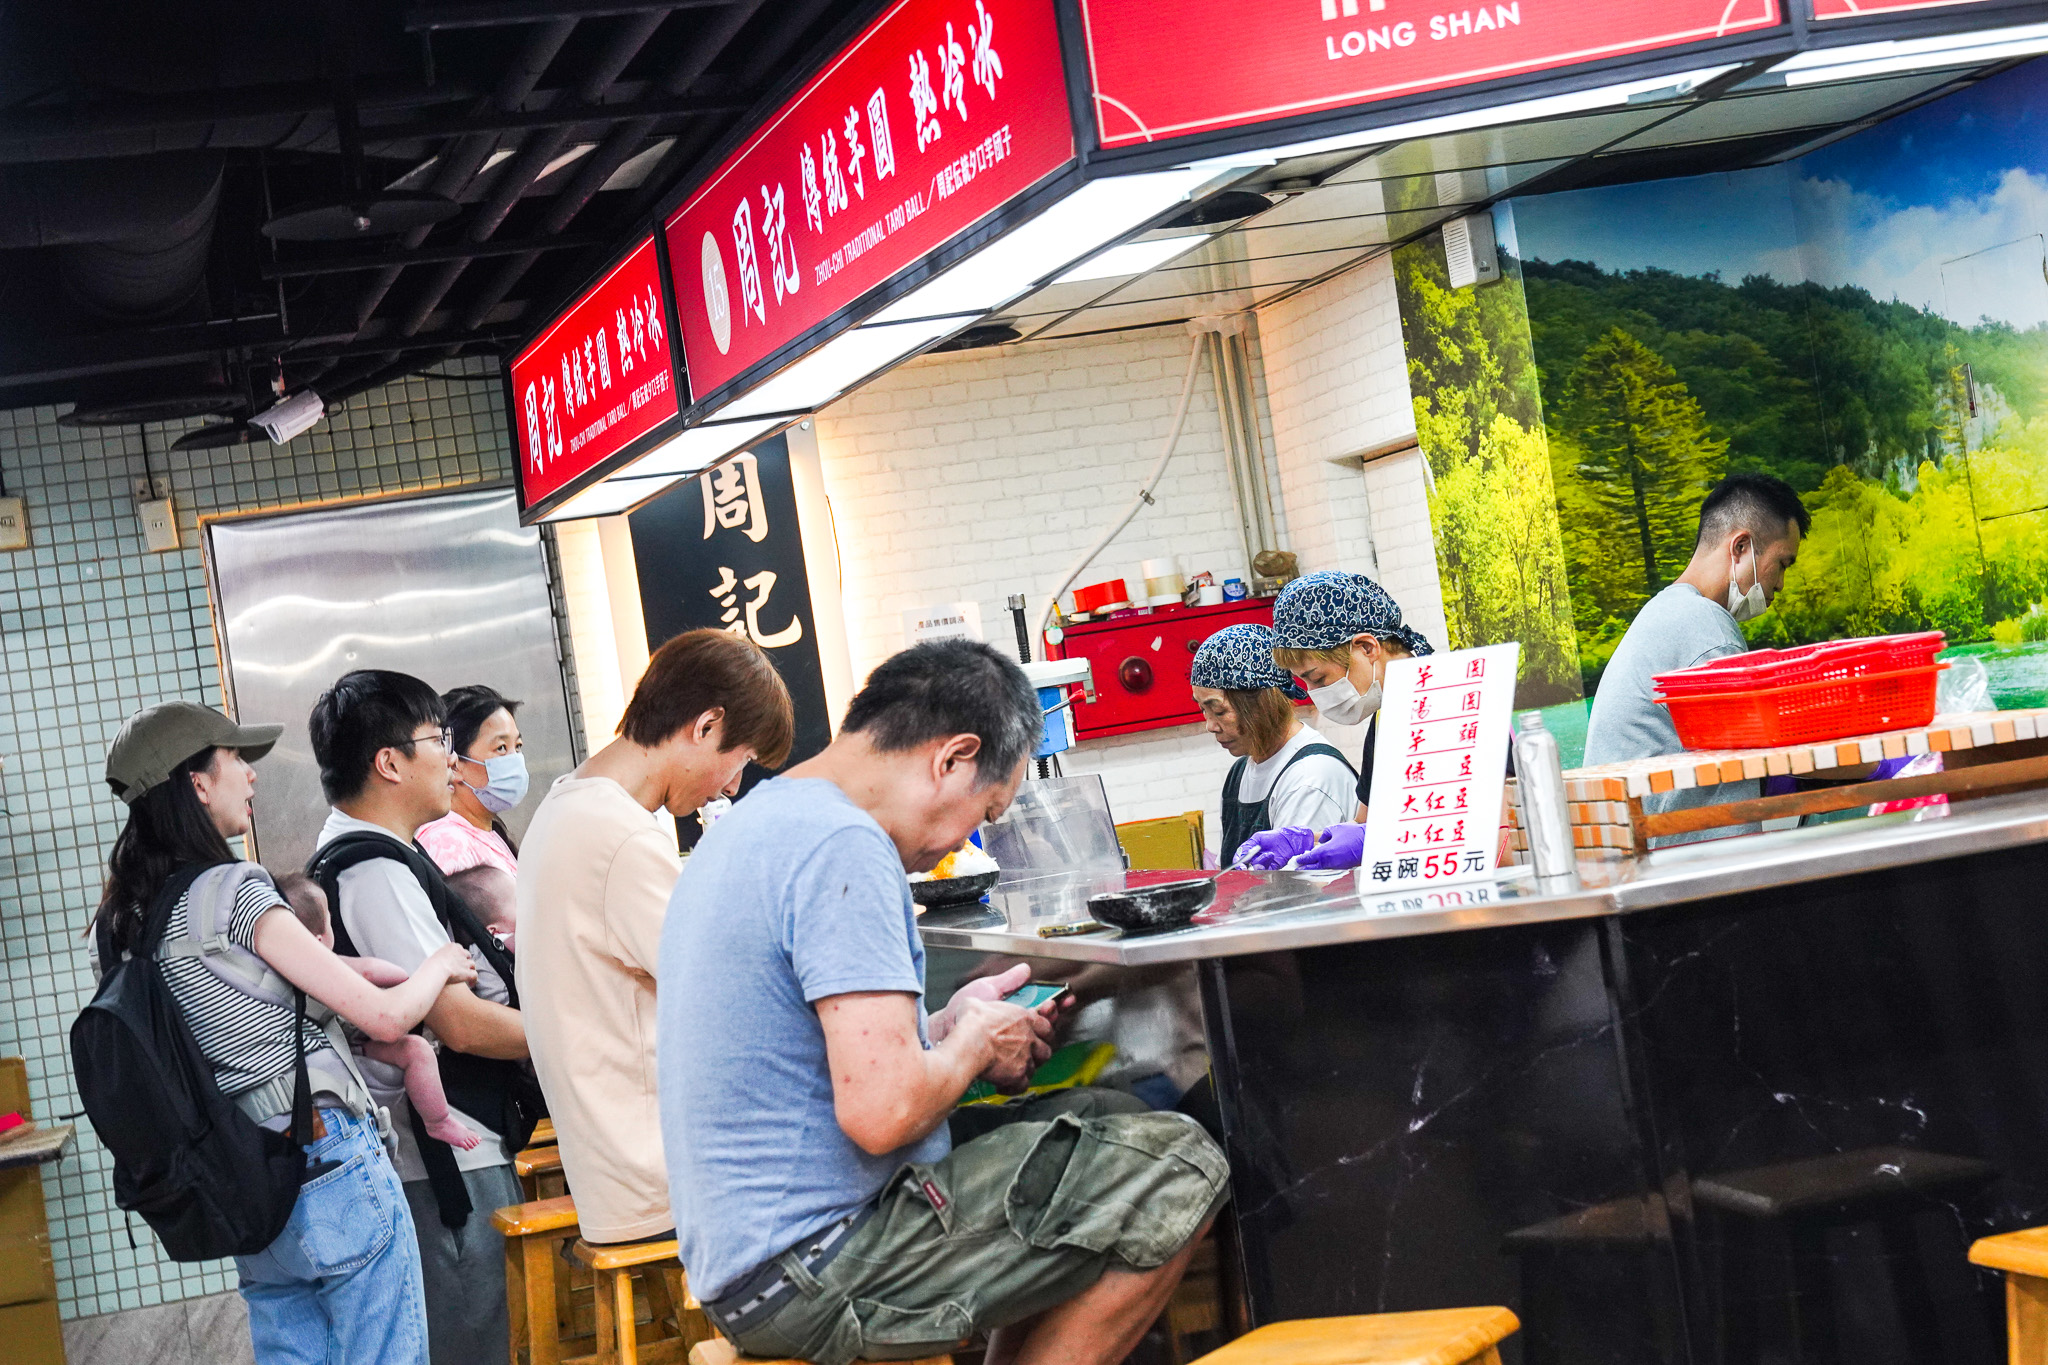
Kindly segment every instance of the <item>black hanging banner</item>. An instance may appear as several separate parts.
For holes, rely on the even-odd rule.
[[[789,690],[794,708],[795,737],[789,765],[812,756],[830,741],[830,722],[786,437],[778,436],[631,512],[629,520],[649,650],[685,631],[701,627],[724,628],[749,637],[770,653]],[[742,785],[744,791],[768,775],[751,764]],[[684,845],[695,842],[696,822],[680,823]]]

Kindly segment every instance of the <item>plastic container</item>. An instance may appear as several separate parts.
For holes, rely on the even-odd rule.
[[[1944,639],[1940,632],[1831,642],[1799,649],[1757,651],[1652,678],[1687,750],[1758,748],[1823,741],[1926,725],[1936,714],[1936,680],[1946,665],[1935,661]]]
[[[1122,605],[1128,605],[1130,596],[1123,579],[1114,579],[1075,589],[1074,594],[1075,611],[1091,613]]]
[[[1224,579],[1223,588],[1224,598],[1229,601],[1236,601],[1243,600],[1247,595],[1247,589],[1242,579],[1234,577]]]
[[[1735,655],[1690,669],[1655,675],[1654,685],[1667,696],[1781,686],[1933,665],[1946,640],[1942,631],[1932,631],[1898,635],[1847,639],[1784,650],[1766,649]]]
[[[1513,747],[1523,826],[1526,832],[1539,889],[1550,893],[1577,888],[1576,857],[1559,745],[1536,712],[1525,712],[1516,719]]]

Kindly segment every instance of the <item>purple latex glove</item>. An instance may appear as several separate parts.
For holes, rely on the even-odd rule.
[[[1313,848],[1299,855],[1293,863],[1293,869],[1303,871],[1341,871],[1356,868],[1361,864],[1365,829],[1364,824],[1340,823],[1331,826],[1322,832]]]
[[[1258,832],[1246,838],[1238,847],[1233,862],[1233,867],[1255,870],[1278,870],[1293,858],[1308,851],[1315,844],[1316,834],[1311,828],[1297,826]]]

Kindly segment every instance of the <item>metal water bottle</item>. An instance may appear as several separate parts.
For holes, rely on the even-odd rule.
[[[1547,892],[1577,889],[1578,882],[1575,854],[1558,742],[1543,724],[1540,713],[1528,712],[1517,718],[1514,751],[1522,820],[1539,889]]]

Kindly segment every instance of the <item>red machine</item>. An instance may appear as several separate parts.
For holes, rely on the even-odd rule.
[[[1062,642],[1048,647],[1048,658],[1087,657],[1090,661],[1098,701],[1075,703],[1073,710],[1077,741],[1195,723],[1202,719],[1191,695],[1189,674],[1192,661],[1203,640],[1225,627],[1242,623],[1272,624],[1272,598],[1253,598],[1214,606],[1168,606],[1065,627]]]

